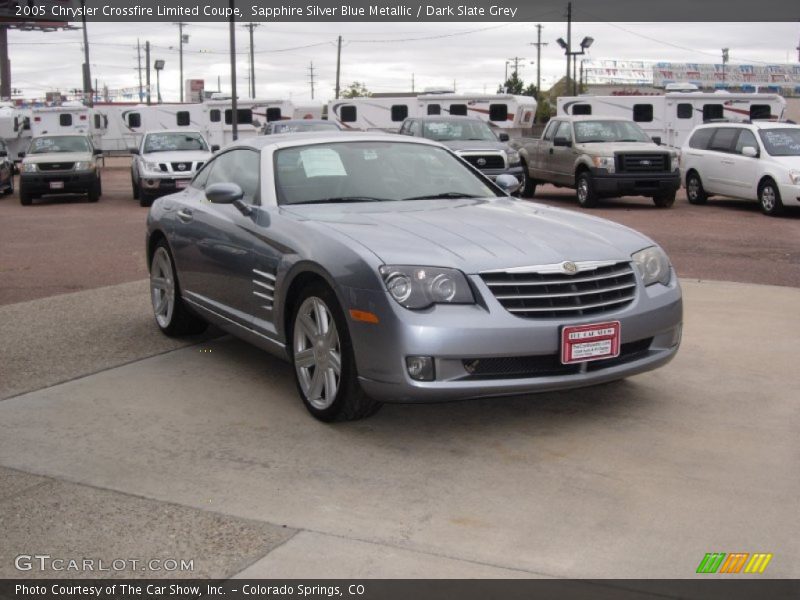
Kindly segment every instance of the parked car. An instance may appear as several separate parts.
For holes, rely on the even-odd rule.
[[[501,174],[510,174],[521,180],[524,176],[520,161],[519,153],[508,145],[509,137],[507,133],[501,132],[497,135],[485,122],[476,118],[457,116],[425,116],[405,119],[397,133],[417,137],[422,137],[442,143],[489,178],[494,179]]]
[[[102,194],[101,170],[98,158],[102,151],[95,148],[88,136],[80,134],[68,135],[45,135],[33,138],[26,152],[18,154],[22,158],[19,188],[20,201],[22,205],[30,205],[34,199],[47,194],[87,194],[89,202],[97,202]]]
[[[667,208],[673,206],[680,183],[679,163],[676,152],[659,146],[632,120],[622,118],[602,117],[565,116],[551,119],[539,139],[517,141],[511,144],[519,150],[525,174],[523,197],[533,197],[538,183],[550,183],[560,187],[574,187],[579,204],[585,208],[595,207],[602,198],[632,195],[651,197],[658,208]]]
[[[496,185],[438,142],[389,134],[317,133],[251,137],[234,143],[206,163],[185,191],[158,199],[148,212],[146,249],[153,307],[157,325],[167,336],[201,332],[209,322],[291,362],[301,398],[312,415],[324,421],[362,418],[375,412],[382,402],[423,402],[498,396],[587,386],[615,380],[660,367],[675,357],[681,339],[682,292],[666,254],[650,238],[609,221],[509,197],[519,184],[514,177],[499,175]]]
[[[283,133],[293,133],[317,131],[339,131],[342,129],[336,122],[320,119],[290,119],[288,120],[277,120],[266,123],[262,132],[263,134],[267,135]]]
[[[9,195],[14,193],[14,166],[13,161],[9,155],[9,150],[4,140],[0,139],[0,188],[4,195]]]
[[[681,170],[688,201],[693,204],[705,204],[711,195],[722,195],[751,200],[757,200],[763,213],[772,216],[781,215],[785,204],[799,205],[800,201],[800,126],[789,124],[764,121],[748,123],[717,123],[702,125],[695,128],[681,152]]]
[[[156,197],[174,192],[185,188],[198,169],[211,158],[213,151],[220,149],[214,145],[211,149],[200,131],[174,130],[160,130],[146,133],[142,137],[139,147],[132,149],[133,158],[131,166],[131,182],[134,199],[138,199],[141,206],[149,206]]]

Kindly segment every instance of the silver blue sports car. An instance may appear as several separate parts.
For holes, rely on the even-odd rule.
[[[495,184],[440,144],[423,139],[384,134],[317,132],[252,138],[236,142],[214,156],[183,191],[158,199],[149,210],[146,247],[156,323],[167,336],[201,332],[209,322],[293,363],[299,395],[312,415],[324,421],[355,419],[373,414],[383,402],[422,402],[498,396],[579,387],[615,380],[663,366],[675,356],[681,340],[682,302],[678,280],[663,249],[642,234],[609,221],[510,197],[518,184],[512,176],[501,176]]]

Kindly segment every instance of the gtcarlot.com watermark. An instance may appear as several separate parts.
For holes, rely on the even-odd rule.
[[[108,559],[83,557],[79,558],[56,557],[46,554],[20,554],[14,558],[14,567],[21,572],[36,571],[67,572],[121,572],[126,571],[149,572],[194,572],[194,559],[158,558],[151,559],[129,558],[120,558]]]

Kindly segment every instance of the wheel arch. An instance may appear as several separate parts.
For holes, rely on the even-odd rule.
[[[302,290],[311,284],[318,283],[324,284],[332,290],[338,301],[342,310],[345,311],[345,306],[332,277],[326,270],[316,263],[302,262],[294,266],[285,277],[283,287],[286,291],[280,295],[280,318],[276,319],[275,323],[279,335],[289,344],[288,333],[291,329],[291,317]]]
[[[156,247],[162,239],[166,243],[168,248],[169,248],[167,237],[162,230],[157,229],[150,233],[147,243],[147,263],[148,273]]]

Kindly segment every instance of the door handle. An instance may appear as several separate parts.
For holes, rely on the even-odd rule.
[[[731,160],[721,160],[722,164],[731,165],[735,164],[735,162]]]
[[[193,218],[192,211],[184,208],[177,212],[178,218],[185,223],[190,222]]]

